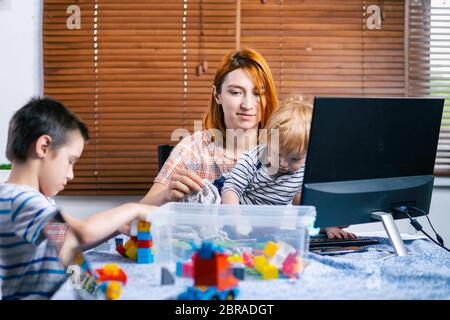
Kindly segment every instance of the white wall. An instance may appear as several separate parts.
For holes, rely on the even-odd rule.
[[[23,105],[31,96],[42,93],[42,61],[41,46],[42,0],[0,0],[0,94],[1,98],[0,113],[0,163],[6,161],[5,152],[7,127],[8,122],[14,111]],[[57,203],[64,210],[78,216],[84,216],[131,201],[138,201],[140,197],[69,197],[57,197]],[[430,217],[437,231],[443,236],[446,243],[450,245],[450,188],[440,187],[434,189]],[[363,231],[382,230],[381,223],[351,226],[350,231]],[[407,220],[397,222],[401,232],[414,232]],[[419,218],[426,230],[431,231],[425,218]],[[450,184],[447,180],[446,185]]]
[[[0,0],[0,98],[0,163],[8,162],[5,155],[8,123],[14,112],[22,106],[34,95],[42,94],[42,71],[41,38],[42,4],[40,0]]]

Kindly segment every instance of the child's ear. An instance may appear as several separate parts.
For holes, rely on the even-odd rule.
[[[221,100],[220,93],[217,92],[216,86],[213,85],[213,95],[215,100],[218,105],[222,104],[221,103]]]
[[[38,158],[42,158],[46,156],[48,153],[50,149],[52,142],[52,138],[48,135],[41,135],[37,140],[35,146],[35,151]]]

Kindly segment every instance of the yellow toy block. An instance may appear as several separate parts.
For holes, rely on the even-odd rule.
[[[117,300],[120,298],[122,291],[121,284],[115,281],[111,281],[113,282],[108,283],[105,294],[106,299],[109,300]]]
[[[264,267],[262,274],[263,279],[265,280],[274,279],[278,279],[279,275],[278,268],[274,265],[268,265]]]
[[[262,255],[260,256],[255,256],[254,259],[254,266],[257,271],[261,273],[262,273],[264,269],[269,263],[266,257]]]
[[[279,248],[277,244],[271,241],[269,241],[263,250],[264,253],[270,258],[274,256],[278,249]]]
[[[123,245],[125,251],[129,249],[130,247],[134,245],[135,242],[130,238],[124,245],[124,247]]]
[[[125,255],[129,257],[130,259],[135,260],[137,259],[137,251],[138,251],[136,246],[133,245],[131,246],[126,250]]]
[[[150,222],[144,221],[139,221],[138,224],[137,229],[138,227],[138,232],[149,232],[150,230],[151,225]]]
[[[228,257],[228,262],[232,264],[233,263],[243,263],[243,258],[240,256],[236,254],[234,254]]]
[[[118,276],[120,273],[120,267],[116,264],[105,264],[103,268],[104,272],[105,275]]]

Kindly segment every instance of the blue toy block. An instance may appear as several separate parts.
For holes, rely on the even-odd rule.
[[[149,241],[152,240],[151,235],[151,233],[149,232],[138,232],[137,239],[138,240],[145,240]]]
[[[90,271],[90,266],[87,262],[86,259],[82,264],[81,266],[81,270],[84,272]]]
[[[178,277],[182,277],[182,268],[183,262],[181,261],[177,261],[176,264],[176,274]]]
[[[201,246],[198,252],[199,257],[200,257],[203,259],[212,259],[214,254],[214,245],[212,242],[208,241],[203,241]]]
[[[140,264],[153,263],[154,261],[154,257],[150,248],[138,248],[137,259],[137,263]]]
[[[115,244],[116,248],[118,246],[123,246],[124,240],[123,238],[115,238]]]
[[[142,257],[138,256],[137,259],[137,263],[140,264],[149,264],[154,262],[153,255],[146,257]]]

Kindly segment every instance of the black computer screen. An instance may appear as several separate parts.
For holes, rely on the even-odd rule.
[[[313,183],[399,177],[427,175],[433,175],[443,104],[443,99],[429,98],[355,98],[315,97],[313,117],[304,179],[305,183]]]

